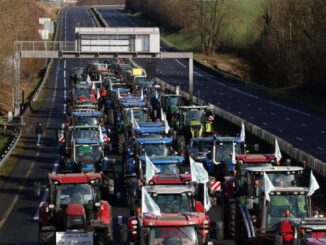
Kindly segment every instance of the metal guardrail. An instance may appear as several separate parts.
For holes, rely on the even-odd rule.
[[[6,147],[0,156],[0,167],[1,167],[11,154],[12,152],[15,148],[20,139],[21,135],[21,129],[14,127],[5,125],[1,125],[1,130],[6,134],[12,135],[13,137],[11,141]]]

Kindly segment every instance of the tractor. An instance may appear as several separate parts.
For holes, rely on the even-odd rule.
[[[101,200],[99,190],[102,180],[101,174],[91,173],[86,174],[48,174],[49,186],[49,200],[42,204],[39,210],[39,244],[59,244],[64,243],[75,244],[80,243],[91,244],[95,243],[101,245],[109,244],[113,240],[112,213],[111,207],[107,201]]]

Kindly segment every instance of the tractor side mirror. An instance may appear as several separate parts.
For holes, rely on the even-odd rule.
[[[198,212],[205,212],[205,210],[203,204],[199,201],[195,201],[195,211]]]

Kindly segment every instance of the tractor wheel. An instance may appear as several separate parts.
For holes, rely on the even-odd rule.
[[[40,231],[39,234],[39,244],[42,245],[51,245],[55,244],[55,232],[53,231]]]
[[[235,235],[236,231],[236,221],[235,223],[236,215],[236,203],[234,202],[230,203],[229,204],[229,234],[232,240],[233,238],[234,240],[236,233]]]
[[[107,121],[110,126],[114,126],[115,122],[114,115],[114,111],[111,107],[110,109],[108,109]]]
[[[112,225],[109,226],[109,227],[102,229],[98,229],[97,232],[97,244],[100,245],[105,245],[110,244],[113,240]]]
[[[118,153],[121,154],[124,152],[125,146],[125,136],[122,132],[122,134],[119,134],[118,137]]]
[[[181,135],[177,136],[177,148],[178,152],[183,152],[185,148],[185,136]]]

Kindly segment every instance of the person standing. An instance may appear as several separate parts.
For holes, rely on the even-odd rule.
[[[37,137],[37,146],[41,145],[40,144],[41,138],[43,133],[43,129],[41,124],[42,123],[38,122],[35,130],[35,133]]]

